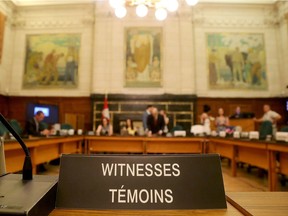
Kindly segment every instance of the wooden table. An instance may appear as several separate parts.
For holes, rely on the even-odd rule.
[[[268,143],[267,146],[269,157],[269,161],[270,165],[269,172],[271,173],[270,177],[271,185],[270,191],[274,191],[278,190],[277,186],[278,180],[278,173],[286,175],[288,175],[288,144],[286,143]],[[279,158],[277,160],[277,153]],[[278,163],[279,161],[279,165]]]
[[[68,137],[35,138],[27,139],[23,139],[28,148],[30,152],[32,161],[33,171],[34,175],[36,172],[36,165],[47,162],[59,158],[61,154],[66,153],[79,153],[83,150],[81,150],[83,140],[83,136],[66,136]],[[7,172],[14,172],[21,171],[22,169],[25,155],[19,143],[15,140],[5,140],[4,143],[6,166]]]
[[[209,140],[207,150],[210,153],[219,153],[220,155],[231,159],[232,176],[237,176],[237,162],[241,162],[245,163],[262,168],[269,171],[269,156],[267,149],[267,143],[263,141],[255,140],[245,140],[229,138],[230,139],[224,138],[217,138],[211,137]],[[272,176],[268,176],[269,182]]]
[[[268,175],[269,189],[273,191],[277,190],[278,177],[278,173],[288,175],[288,143],[282,143],[270,142],[255,140],[247,140],[228,138],[211,137],[207,138],[203,137],[132,137],[114,136],[110,137],[94,136],[69,136],[65,137],[37,138],[24,140],[30,151],[32,159],[34,172],[35,174],[37,165],[57,158],[63,153],[89,153],[93,152],[124,153],[136,153],[140,154],[159,153],[218,153],[222,156],[231,159],[232,176],[237,176],[237,162],[242,162],[268,170]],[[24,155],[23,151],[18,143],[15,141],[5,141],[5,153],[7,172],[16,172],[22,170]],[[81,150],[83,140],[86,146]]]
[[[202,138],[192,137],[188,138],[184,137],[136,137],[114,136],[109,137],[97,136],[85,136],[85,148],[87,153],[96,152],[122,153],[140,153],[144,154],[151,153],[204,153],[203,147],[205,140],[202,136]]]
[[[226,195],[228,202],[245,215],[249,215],[274,216],[288,216],[288,192],[237,192],[231,193],[226,193]]]
[[[205,140],[206,139],[198,137],[200,138],[195,137],[191,138],[180,137],[162,138],[155,138],[151,137],[153,138],[147,138],[143,140],[145,144],[146,151],[143,153],[204,153],[204,144]]]
[[[87,154],[98,152],[120,153],[141,153],[145,152],[145,148],[143,140],[143,137],[113,136],[109,137],[105,136],[85,136],[85,153],[89,153]]]
[[[51,212],[50,216],[82,216],[86,215],[97,216],[140,216],[204,216],[208,215],[211,216],[228,216],[246,215],[249,216],[255,215],[268,216],[288,216],[288,192],[232,192],[226,193],[227,203],[227,209],[213,210],[143,210],[145,211],[137,210],[101,210],[103,211],[95,210],[96,211],[88,210],[70,210],[56,209]]]
[[[227,203],[227,209],[207,210],[141,210],[100,210],[95,211],[89,210],[66,210],[56,209],[51,212],[50,216],[82,216],[86,215],[97,216],[209,216],[227,216],[229,215],[238,216],[242,215],[241,212],[231,205],[232,204]]]

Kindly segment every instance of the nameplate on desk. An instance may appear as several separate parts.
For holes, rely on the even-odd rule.
[[[226,202],[222,176],[220,159],[219,155],[214,154],[208,155],[63,155],[61,158],[56,208],[77,209],[185,209],[222,209],[226,208]]]

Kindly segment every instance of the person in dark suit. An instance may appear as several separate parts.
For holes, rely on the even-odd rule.
[[[147,118],[147,120],[148,136],[157,135],[162,135],[165,125],[164,117],[158,113],[158,109],[155,107],[153,107],[151,111],[151,116],[150,114]]]
[[[241,111],[241,110],[240,106],[237,106],[235,110],[235,113],[229,117],[232,119],[237,119],[244,118],[244,115]]]
[[[147,124],[147,119],[148,117],[151,113],[151,111],[153,107],[152,105],[147,105],[146,109],[143,114],[142,117],[143,128],[146,133],[147,131],[147,127],[148,129]]]
[[[43,112],[42,111],[38,111],[32,119],[30,119],[26,122],[25,129],[25,134],[35,136],[46,136],[50,134],[50,131],[41,127],[40,122],[44,120],[45,116]]]

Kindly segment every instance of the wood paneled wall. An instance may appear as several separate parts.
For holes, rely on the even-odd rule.
[[[23,128],[26,121],[26,108],[28,103],[38,103],[43,104],[58,105],[59,109],[59,119],[60,123],[64,123],[65,115],[66,113],[75,114],[83,114],[85,117],[85,130],[90,130],[91,126],[91,106],[90,97],[33,97],[15,97],[6,97],[7,106],[4,108],[6,113],[5,116],[8,118],[13,119],[11,118],[17,119],[20,123]],[[0,99],[1,101],[1,96]],[[1,106],[2,108],[2,103]]]
[[[2,95],[0,95],[0,113],[1,113],[5,116],[9,115],[8,114],[8,106],[7,97]]]
[[[92,123],[92,112],[91,97],[22,97],[15,97],[11,96],[9,97],[0,95],[0,112],[9,118],[15,118],[24,126],[26,119],[26,108],[28,103],[34,103],[55,104],[59,106],[59,118],[62,123],[64,122],[65,113],[84,114],[85,116],[85,129],[90,130],[93,128]],[[202,112],[204,103],[211,106],[211,110],[210,114],[213,116],[217,116],[217,112],[218,108],[223,107],[226,115],[230,115],[234,113],[235,108],[239,105],[244,112],[254,112],[257,118],[261,117],[263,114],[263,104],[270,104],[271,108],[281,114],[283,118],[279,123],[279,125],[287,124],[288,113],[285,108],[287,98],[196,98],[196,108],[195,123],[199,123],[199,117]]]

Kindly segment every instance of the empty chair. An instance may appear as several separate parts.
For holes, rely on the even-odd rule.
[[[23,131],[23,130],[19,122],[15,119],[11,119],[9,122],[12,127],[17,133],[18,135],[22,135]]]
[[[260,126],[259,131],[259,139],[262,140],[266,139],[267,134],[268,135],[271,135],[271,137],[273,133],[272,122],[268,121],[263,121]]]
[[[283,126],[280,131],[283,132],[288,132],[288,126]]]
[[[0,122],[0,136],[4,136],[7,131],[8,133],[8,131],[4,125],[3,126],[2,122]]]
[[[70,124],[64,123],[62,124],[61,125],[61,129],[65,129],[70,130],[68,129],[73,129],[73,128]]]
[[[39,121],[39,127],[40,131],[47,129],[48,129],[49,125],[45,122],[41,121],[40,123]]]

